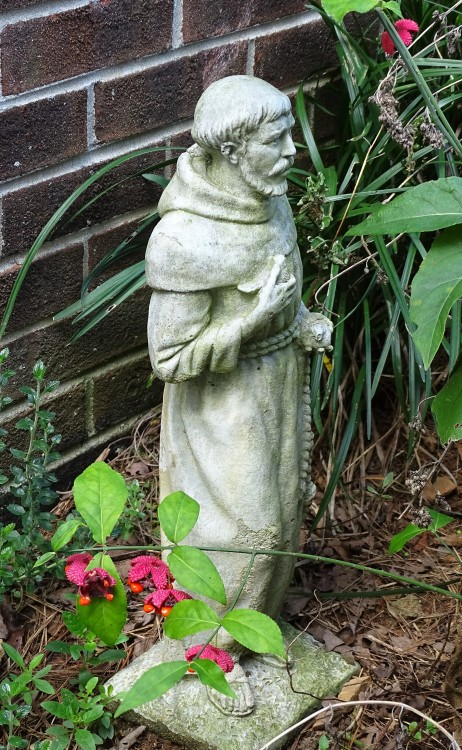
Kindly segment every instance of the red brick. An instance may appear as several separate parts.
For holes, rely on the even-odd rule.
[[[185,42],[222,35],[233,31],[273,20],[296,13],[301,12],[305,9],[305,0],[251,0],[215,0],[211,4],[210,0],[183,0],[183,36]]]
[[[57,163],[67,158],[77,155],[86,149],[86,91],[78,91],[12,108],[0,114],[0,180],[25,174],[34,170]]]
[[[173,0],[111,0],[107,3],[92,2],[86,7],[32,19],[7,26],[1,36],[3,94],[17,93],[103,67],[130,60],[167,49],[171,43]],[[151,26],[155,18],[155,34]]]
[[[296,85],[313,73],[324,68],[335,66],[338,62],[333,39],[327,25],[320,19],[316,19],[303,26],[288,30],[281,31],[256,40],[254,74],[279,88]]]
[[[150,291],[147,286],[115,309],[103,320],[76,342],[69,344],[70,337],[80,329],[79,325],[72,325],[70,320],[63,321],[25,335],[19,335],[8,343],[10,353],[9,364],[20,376],[16,380],[16,386],[26,384],[34,363],[41,358],[47,367],[49,378],[64,381],[71,378],[81,376],[98,366],[109,362],[124,354],[138,350],[146,345],[147,337],[147,320]],[[20,396],[16,391],[10,395],[16,398]]]
[[[59,223],[52,236],[54,238],[66,235],[71,232],[128,212],[132,210],[155,205],[159,198],[161,190],[158,186],[143,179],[139,173],[152,170],[153,165],[165,159],[165,151],[138,157],[127,161],[98,180],[75,202],[63,221]],[[96,171],[96,167],[74,172],[15,191],[3,197],[3,236],[4,244],[1,255],[6,256],[27,251],[41,229],[56,210],[83,181]],[[119,182],[73,221],[67,224],[69,218],[87,202],[109,186]],[[128,180],[130,175],[138,175]]]
[[[7,334],[55,314],[74,301],[79,298],[82,280],[83,260],[83,245],[77,244],[68,247],[50,256],[37,259],[30,268],[16,300],[15,306],[7,328]],[[9,269],[0,274],[0,319],[4,311],[9,294],[21,266],[15,264]]]
[[[117,365],[109,371],[94,378],[93,393],[93,414],[94,426],[97,432],[124,421],[128,415],[142,414],[162,402],[163,383],[156,379],[151,387],[147,388],[147,382],[152,370],[147,353],[144,357],[125,365]]]
[[[241,42],[236,44],[215,48],[134,74],[119,79],[97,84],[95,90],[96,134],[101,141],[105,142],[148,131],[192,116],[196,102],[203,90],[213,81],[227,75],[245,73],[247,43]]]
[[[40,0],[0,0],[0,12],[6,12],[10,11],[35,4]]]

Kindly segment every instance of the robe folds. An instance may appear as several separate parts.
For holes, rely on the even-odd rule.
[[[250,547],[293,551],[297,549],[307,471],[307,454],[311,446],[308,387],[305,381],[307,356],[295,339],[297,317],[309,314],[301,303],[302,268],[291,211],[286,197],[245,199],[223,191],[206,178],[206,155],[196,146],[180,157],[177,172],[163,194],[159,207],[161,218],[150,239],[147,252],[147,280],[152,289],[148,328],[150,356],[154,372],[166,382],[161,427],[160,477],[161,497],[180,489],[195,499],[201,507],[198,523],[183,543],[199,546]],[[294,563],[290,558],[258,556],[237,605],[256,609],[274,617],[279,613]],[[243,334],[243,320],[257,304],[259,291],[269,277],[276,256],[284,256],[278,281],[285,282],[294,274],[297,286],[287,306],[258,329]],[[250,562],[248,554],[210,553],[223,579],[228,599],[231,604]],[[224,631],[218,642],[223,647],[240,651]],[[203,642],[202,633],[194,641]]]

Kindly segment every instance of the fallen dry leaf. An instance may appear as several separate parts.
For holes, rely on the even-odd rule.
[[[448,476],[446,474],[436,477],[435,482],[428,482],[422,491],[422,497],[425,502],[430,502],[434,501],[438,493],[443,496],[449,495],[457,489],[457,484]]]
[[[423,614],[421,602],[418,596],[411,594],[394,600],[386,599],[385,602],[389,613],[397,620],[404,618],[409,619],[421,616]]]
[[[357,699],[360,693],[371,681],[369,675],[365,675],[363,676],[358,676],[354,677],[348,682],[344,685],[341,691],[338,696],[339,701],[349,701]]]

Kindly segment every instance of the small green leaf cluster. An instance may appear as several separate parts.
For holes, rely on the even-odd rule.
[[[14,748],[22,749],[28,747],[28,741],[16,734],[15,730],[23,724],[25,717],[31,712],[33,700],[40,691],[51,696],[54,692],[54,687],[44,678],[50,671],[52,666],[39,667],[44,657],[43,653],[35,655],[27,666],[20,653],[5,641],[2,646],[6,655],[16,666],[20,671],[18,675],[11,673],[0,682],[0,725],[7,728],[8,736],[8,743],[5,749]]]
[[[105,649],[104,646],[82,621],[78,613],[67,611],[61,613],[64,623],[70,632],[78,640],[83,642],[71,643],[58,640],[49,641],[46,646],[48,652],[68,654],[75,661],[82,661],[84,670],[105,663],[118,661],[126,657],[126,651],[119,649]],[[126,640],[126,636],[122,635],[117,642],[120,643]]]
[[[415,524],[409,524],[402,530],[393,536],[390,541],[388,552],[390,554],[400,552],[409,541],[425,532],[436,532],[454,520],[455,519],[436,510],[427,507],[426,510],[432,522],[423,528]]]
[[[44,701],[40,704],[48,713],[62,722],[55,722],[47,729],[47,733],[53,738],[50,745],[49,750],[66,750],[72,740],[82,750],[95,750],[96,746],[103,744],[106,739],[112,739],[114,735],[114,729],[112,723],[112,714],[105,708],[110,698],[103,686],[99,684],[98,677],[92,675],[80,688],[76,694],[64,688],[61,691],[61,701]]]
[[[44,508],[56,502],[57,496],[52,487],[57,478],[49,469],[49,464],[60,456],[56,449],[62,437],[55,433],[52,423],[55,415],[43,407],[43,398],[54,391],[58,385],[57,381],[45,381],[46,369],[42,361],[38,361],[33,368],[34,387],[24,385],[18,389],[25,395],[31,414],[18,420],[15,426],[17,430],[27,433],[25,449],[9,447],[8,450],[15,462],[9,466],[9,475],[0,471],[0,485],[16,501],[9,503],[6,507],[10,514],[18,517],[16,528],[0,526],[0,597],[8,590],[19,597],[23,586],[30,592],[43,578],[45,560],[42,556],[41,565],[34,564],[38,553],[48,553],[51,547],[42,532],[52,530],[55,516]],[[0,411],[11,403],[11,397],[3,393],[16,373],[6,368],[9,352],[7,347],[0,352]],[[7,431],[0,429],[0,453],[7,450]]]

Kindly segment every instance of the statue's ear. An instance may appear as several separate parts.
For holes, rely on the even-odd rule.
[[[238,147],[236,143],[230,142],[226,142],[221,144],[220,149],[221,153],[229,162],[233,164],[237,164],[239,159],[238,156]]]

